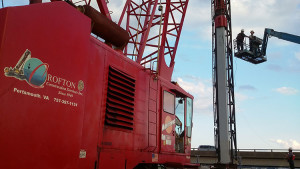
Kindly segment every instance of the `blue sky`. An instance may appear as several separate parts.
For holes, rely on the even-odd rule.
[[[237,138],[237,142],[238,148],[271,148],[278,149],[292,147],[296,149],[300,149],[300,137],[299,133],[300,125],[299,121],[300,117],[300,48],[300,44],[295,44],[272,37],[269,40],[267,52],[268,61],[258,65],[254,65],[234,57],[235,98],[236,104]],[[187,90],[195,96],[194,108],[194,122],[192,146],[196,147],[203,144],[214,145],[213,126],[212,101],[211,36],[210,1],[190,1],[187,15],[176,58],[176,64],[173,79],[178,81]],[[264,28],[272,28],[275,30],[300,35],[300,1],[294,0],[281,1],[277,0],[254,1],[248,0],[231,0],[232,14],[232,21],[233,37],[234,39],[239,31],[243,28],[248,36],[251,30],[255,30],[255,35],[262,38],[263,34]]]
[[[300,133],[299,135],[300,124],[300,45],[292,43],[272,37],[269,40],[267,52],[268,61],[258,65],[254,65],[234,57],[234,69],[235,91],[236,111],[237,133],[237,142],[238,148],[266,148],[279,149],[291,147],[295,149],[300,149]],[[192,147],[198,147],[198,145],[214,145],[212,101],[212,67],[211,26],[211,9],[209,0],[190,0],[187,13],[176,56],[174,73],[172,79],[178,82],[185,90],[194,95],[194,110]],[[255,35],[262,38],[264,29],[271,28],[277,31],[286,32],[300,36],[300,0],[266,0],[262,1],[258,0],[231,0],[233,39],[242,28],[248,36],[251,30],[255,30]],[[123,0],[110,1],[108,7],[113,13],[113,20],[117,22],[125,1]],[[18,5],[28,4],[28,0],[17,0]],[[11,0],[4,0],[4,6],[13,5]]]

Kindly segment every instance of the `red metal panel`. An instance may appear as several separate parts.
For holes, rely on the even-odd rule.
[[[17,75],[11,76],[5,76],[4,72],[0,73],[1,85],[0,91],[1,95],[0,100],[0,122],[2,127],[0,129],[0,135],[5,136],[0,138],[0,145],[6,145],[1,148],[2,153],[0,168],[29,168],[33,169],[48,168],[76,168],[79,160],[83,122],[84,104],[86,93],[86,88],[78,88],[79,81],[86,85],[87,69],[82,69],[82,67],[87,67],[87,59],[90,25],[89,19],[64,2],[39,4],[22,7],[14,7],[3,9],[8,11],[6,26],[2,40],[0,58],[1,58],[0,69],[3,70],[7,67],[14,67],[26,49],[30,50],[32,60],[28,60],[26,70],[31,71],[35,64],[46,63],[41,67],[46,67],[46,75],[39,76],[39,69],[35,72],[31,72],[31,77],[38,79],[46,78],[44,84],[38,88],[34,87],[35,82],[28,80],[20,80]],[[76,16],[76,20],[72,19]]]
[[[40,61],[33,73],[29,73],[31,78],[37,76],[39,80],[46,74],[45,84],[38,87],[33,81],[26,79],[27,75],[21,76],[14,71],[0,73],[0,108],[0,124],[5,127],[0,127],[0,135],[6,136],[0,139],[0,145],[7,145],[1,149],[1,159],[0,168],[13,169],[20,167],[34,169],[61,169],[94,168],[96,161],[98,168],[132,168],[139,163],[170,163],[178,165],[182,165],[189,162],[186,155],[174,153],[174,126],[172,122],[176,117],[162,111],[161,80],[165,81],[163,90],[172,91],[177,90],[188,96],[183,89],[162,78],[154,79],[150,71],[146,70],[139,64],[133,61],[101,42],[90,36],[90,20],[65,2],[55,2],[28,6],[0,9],[0,70],[6,70],[15,66],[27,49],[31,52],[27,57]],[[105,123],[108,80],[109,67],[113,67],[134,79],[135,83],[133,120],[133,131],[109,126]],[[36,66],[25,59],[24,65],[20,64],[27,71]],[[168,152],[165,154],[160,154],[160,144],[162,152]],[[45,68],[44,72],[40,73],[40,68]],[[167,138],[162,141],[162,134]],[[168,128],[170,123],[172,130]],[[110,115],[112,120],[114,115]]]
[[[125,168],[126,164],[125,153],[123,153],[117,150],[110,150],[112,151],[105,152],[101,152],[100,157],[101,157],[99,161],[99,167],[97,168],[102,169],[110,168],[113,169],[121,169]]]
[[[215,19],[215,26],[216,28],[221,27],[227,27],[227,20],[225,16],[226,15],[218,15],[220,16],[216,16]]]
[[[157,141],[157,135],[154,135],[150,134],[149,137],[149,146],[151,147],[155,147],[156,149],[157,143],[156,145]]]
[[[157,121],[157,113],[152,111],[149,111],[149,122],[156,123]]]
[[[100,48],[101,52],[97,52],[98,45],[91,43],[92,44],[90,48],[88,72],[94,72],[87,75],[87,84],[88,84],[87,88],[85,104],[84,109],[85,111],[83,125],[81,146],[80,149],[86,151],[87,155],[87,159],[82,159],[79,164],[79,168],[94,168],[95,163],[98,159],[98,155],[97,148],[98,140],[102,140],[102,133],[103,132],[99,133],[100,129],[104,127],[101,124],[102,118],[101,114],[104,110],[105,106],[102,106],[105,98],[101,97],[105,94],[103,82],[105,82],[103,74],[104,74],[104,64],[105,50],[102,48]],[[94,38],[91,38],[92,43]],[[94,69],[97,68],[97,71]]]
[[[158,80],[156,78],[152,77],[151,79],[150,77],[150,88],[156,90],[157,91],[158,89]],[[155,91],[156,95],[157,95],[157,92],[156,93]]]
[[[150,99],[155,100],[157,99],[157,89],[153,89],[151,85],[150,91],[149,95],[150,93]]]
[[[141,67],[136,63],[120,54],[116,54],[114,50],[107,47],[108,51],[107,50],[107,55],[105,69],[108,69],[109,64],[110,65],[127,74],[133,77],[137,82],[135,85],[135,90],[136,90],[135,94],[134,113],[134,122],[133,120],[134,126],[133,131],[126,131],[121,129],[110,127],[103,127],[103,138],[100,144],[103,148],[108,149],[114,148],[115,149],[120,149],[133,150],[137,147],[141,147],[146,148],[147,128],[148,124],[147,123],[148,119],[144,113],[147,112],[146,101],[147,95],[145,98],[146,92],[145,88],[147,80],[145,79],[147,76],[144,71],[141,71]]]
[[[156,125],[158,124],[150,122],[149,125],[149,133],[152,134],[156,134]]]
[[[149,100],[149,110],[153,111],[154,112],[158,111],[157,110],[157,106],[156,108],[157,104],[156,106],[157,102],[154,100]]]
[[[0,52],[2,51],[2,47],[4,34],[6,27],[6,22],[7,12],[7,8],[3,8],[5,9],[1,9],[0,12]],[[0,63],[2,63],[1,60],[5,59],[0,57]]]

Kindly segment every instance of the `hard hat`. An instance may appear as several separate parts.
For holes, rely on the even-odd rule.
[[[289,151],[292,151],[292,147],[289,147]]]
[[[241,29],[241,32],[244,32],[244,29]]]
[[[253,33],[255,32],[252,30],[251,29],[250,33],[254,32]]]

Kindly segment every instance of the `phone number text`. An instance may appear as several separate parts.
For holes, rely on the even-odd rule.
[[[72,102],[65,100],[57,98],[54,98],[54,102],[63,103],[61,104],[70,105],[76,107],[77,107],[77,103]]]

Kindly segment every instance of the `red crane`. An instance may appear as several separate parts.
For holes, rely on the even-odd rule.
[[[5,136],[0,138],[0,145],[6,145],[1,148],[0,163],[0,168],[11,169],[54,169],[105,169],[109,168],[118,169],[155,169],[167,167],[178,168],[196,168],[200,165],[191,163],[191,149],[193,102],[193,96],[180,87],[177,83],[171,81],[177,47],[187,6],[189,0],[127,0],[122,15],[117,25],[111,19],[109,11],[104,0],[96,0],[101,13],[91,7],[92,1],[88,0],[69,1],[44,3],[40,0],[31,0],[30,5],[4,8],[0,10],[0,69],[5,71],[0,74],[0,135]],[[124,25],[125,29],[118,26]]]

